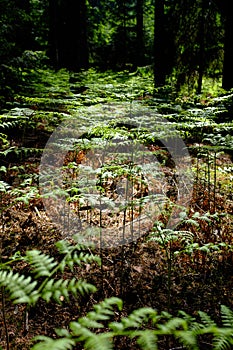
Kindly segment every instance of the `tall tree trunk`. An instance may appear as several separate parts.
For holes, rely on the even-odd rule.
[[[48,55],[53,65],[57,68],[58,68],[60,63],[59,54],[59,49],[58,40],[59,34],[58,30],[59,26],[59,11],[58,4],[57,0],[49,0],[49,10],[48,8],[49,14],[49,25],[48,46]]]
[[[165,36],[164,30],[164,0],[155,0],[155,4],[154,27],[154,83],[155,87],[157,87],[165,85],[165,81],[166,77],[165,70],[164,40]]]
[[[232,4],[232,0],[215,0],[215,2],[224,18],[225,22],[224,48],[224,55],[223,70],[222,87],[226,90],[233,88],[233,17]]]
[[[202,87],[202,83],[204,71],[205,48],[205,26],[206,6],[206,0],[202,0],[201,5],[201,10],[199,26],[199,39],[198,37],[199,45],[199,56],[198,75],[198,79],[197,94],[201,94]]]
[[[232,9],[231,11],[229,7],[229,10],[226,15],[225,24],[225,30],[224,55],[223,72],[222,87],[226,90],[233,88],[233,14]]]
[[[54,0],[50,0],[49,7],[50,26],[49,43],[49,56],[57,68],[64,67],[74,71],[79,71],[80,69],[88,67],[88,46],[87,39],[86,0],[60,0],[62,1]]]
[[[143,0],[137,0],[136,7],[136,25],[137,45],[137,56],[136,63],[139,67],[140,66],[144,64],[144,43],[143,24]]]

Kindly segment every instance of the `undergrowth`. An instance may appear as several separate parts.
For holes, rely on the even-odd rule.
[[[170,86],[154,92],[152,75],[141,68],[136,73],[114,72],[99,73],[93,70],[72,74],[63,69],[55,74],[52,70],[25,71],[25,80],[30,77],[30,85],[18,94],[8,108],[1,112],[0,121],[0,221],[2,234],[0,271],[1,303],[5,340],[8,349],[11,343],[7,322],[8,298],[16,304],[27,305],[27,313],[41,302],[63,305],[79,299],[80,295],[88,294],[94,310],[80,306],[80,314],[67,321],[67,327],[56,329],[53,337],[45,333],[37,337],[31,349],[66,349],[79,348],[104,350],[123,347],[128,341],[132,349],[182,349],[230,349],[233,345],[232,300],[228,299],[224,307],[223,296],[218,296],[222,305],[217,307],[218,316],[210,309],[187,313],[179,310],[186,306],[193,311],[186,296],[191,294],[197,280],[204,285],[208,277],[214,283],[224,283],[223,275],[232,263],[232,175],[232,147],[233,143],[232,112],[233,98],[231,93],[226,94],[216,89],[200,96],[177,96]],[[44,213],[42,196],[39,190],[39,166],[43,150],[50,135],[59,124],[68,119],[76,119],[82,135],[79,139],[70,140],[63,166],[63,187],[69,212],[74,212],[80,223],[103,229],[111,228],[114,233],[118,232],[121,224],[125,240],[127,227],[131,235],[137,227],[140,233],[130,246],[123,245],[118,253],[111,250],[106,253],[104,245],[99,244],[95,252],[80,243],[61,240],[55,244],[57,251],[52,255],[43,248],[29,249],[27,243],[21,247],[17,237],[22,236],[20,243],[32,236],[31,243],[33,247],[38,236],[43,235],[43,227],[49,225]],[[191,169],[186,170],[194,175],[193,194],[189,208],[176,206],[175,202],[179,192],[176,170],[168,150],[158,141],[177,129],[192,157]],[[150,163],[137,164],[136,154],[125,155],[115,149],[114,159],[108,156],[101,163],[100,158],[108,149],[113,151],[114,139],[122,149],[138,142],[143,147],[143,153],[139,148],[140,160],[150,156],[154,156],[164,177],[160,178]],[[156,219],[144,228],[136,223],[148,203],[155,201],[158,208]],[[94,262],[100,264],[96,279],[98,287],[78,277],[75,265],[88,272]],[[137,279],[143,278],[143,263],[148,267],[152,288],[143,280],[144,291],[138,291]],[[172,229],[166,228],[171,208],[177,211],[178,224]],[[123,300],[128,291],[137,295],[137,308],[127,309],[130,300]],[[151,180],[159,187],[157,195],[152,198],[149,193]],[[160,118],[166,119],[166,129],[160,127],[154,121]],[[146,294],[151,294],[151,299],[156,299],[160,290],[163,295],[158,296],[158,301],[144,302]],[[94,185],[85,183],[87,177],[97,176]],[[134,263],[136,251],[142,254],[140,263]],[[186,299],[181,302],[177,296],[179,290],[183,291]],[[162,299],[163,311],[156,309]],[[23,218],[17,227],[18,212]],[[141,298],[143,306],[149,303],[149,307],[138,307]],[[97,296],[94,303],[91,296],[94,291]],[[146,176],[148,167],[153,176]],[[118,201],[123,198],[124,205],[119,205]],[[52,235],[56,229],[52,228],[48,233]],[[38,221],[44,224],[38,229]],[[98,208],[100,198],[102,207]],[[162,180],[167,185],[161,186]]]

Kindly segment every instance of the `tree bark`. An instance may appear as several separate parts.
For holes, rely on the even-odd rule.
[[[157,87],[165,85],[166,74],[165,73],[165,66],[164,43],[164,39],[165,35],[164,30],[164,0],[155,0],[154,31],[154,83],[155,87]]]
[[[143,0],[137,0],[136,7],[136,26],[137,46],[137,58],[136,62],[138,66],[142,66],[144,63],[144,42],[143,23]]]
[[[226,13],[225,26],[224,49],[224,53],[223,72],[222,85],[223,89],[228,90],[230,90],[233,86],[233,15],[232,11],[229,10],[227,14]]]
[[[50,30],[49,35],[49,56],[57,68],[65,67],[66,68],[74,71],[78,71],[83,68],[88,68],[88,54],[87,31],[87,21],[86,0],[60,0],[62,1],[54,0],[50,0],[49,5]]]
[[[232,1],[230,0],[215,0],[216,5],[218,6],[219,10],[224,18],[225,22],[224,48],[224,55],[223,70],[222,85],[223,89],[228,90],[230,90],[233,86],[233,20]]]

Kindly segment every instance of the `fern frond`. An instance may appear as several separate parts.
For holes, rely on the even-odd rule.
[[[109,333],[103,333],[96,335],[94,334],[85,341],[85,349],[90,350],[111,350],[113,349],[113,345],[111,340],[110,337]]]
[[[36,303],[39,298],[39,293],[35,288],[37,284],[37,280],[32,282],[32,278],[29,276],[30,277],[26,277],[23,275],[19,275],[19,273],[15,273],[15,274],[11,271],[0,271],[0,284],[1,286],[5,286],[6,288],[9,292],[10,297],[13,301],[15,303],[27,303],[32,305]]]
[[[157,342],[158,339],[155,333],[151,330],[143,330],[138,337],[137,340],[138,345],[144,350],[152,350],[150,349],[156,350],[158,349]]]
[[[82,295],[89,293],[93,293],[96,292],[96,287],[86,282],[81,280],[77,280],[74,278],[70,279],[72,280],[66,280],[60,279],[56,281],[53,279],[49,279],[49,280],[44,286],[41,292],[41,297],[47,302],[49,302],[52,298],[59,303],[61,303],[61,299],[66,298],[64,299],[69,300],[69,293],[70,293],[76,297],[78,292]]]
[[[59,252],[59,253],[64,255],[69,253],[70,255],[73,251],[74,247],[71,243],[66,240],[61,240],[57,242],[56,241],[55,245]],[[76,250],[81,250],[81,247],[78,245],[75,246]]]
[[[33,339],[36,341],[40,341],[39,343],[34,345],[32,348],[32,350],[68,350],[72,349],[75,344],[74,340],[68,338],[54,339],[44,336],[38,336]]]
[[[127,317],[122,319],[121,321],[122,325],[123,323],[124,329],[129,328],[136,328],[140,327],[143,323],[148,321],[151,317],[152,318],[156,317],[157,313],[154,309],[144,307],[146,308],[141,308],[134,311]]]
[[[227,306],[223,305],[221,305],[221,312],[222,322],[224,327],[229,327],[233,328],[233,311],[228,308]]]
[[[100,266],[101,261],[100,257],[97,256],[92,254],[82,252],[86,247],[82,245],[78,244],[72,245],[70,242],[63,240],[56,242],[56,246],[60,254],[65,255],[64,259],[61,262],[59,266],[59,270],[60,269],[62,273],[67,265],[73,272],[73,268],[74,264],[81,265],[83,264],[81,263],[91,263],[95,262],[99,264]]]
[[[185,330],[187,330],[187,321],[183,319],[178,317],[174,317],[169,320],[164,324],[158,324],[158,328],[164,333],[162,334],[173,334],[177,329],[181,328]]]
[[[214,327],[216,326],[217,328],[217,325],[213,319],[206,313],[202,311],[199,311],[198,313],[204,326],[209,327]]]
[[[26,259],[24,260],[28,261],[33,268],[32,272],[36,274],[35,278],[38,278],[44,276],[50,276],[51,271],[57,264],[57,262],[55,262],[54,258],[47,255],[38,250],[31,250],[26,252]]]
[[[233,341],[233,330],[232,328],[230,329],[219,329],[214,332],[213,347],[214,350],[225,350],[232,349]]]
[[[10,190],[10,185],[7,183],[1,180],[0,183],[0,192],[6,193],[6,192]]]
[[[92,350],[112,350],[113,348],[112,342],[111,340],[113,336],[112,333],[109,332],[97,334],[94,333],[84,326],[79,323],[83,322],[85,318],[81,318],[76,322],[72,322],[70,323],[70,327],[73,336],[78,337],[77,339],[76,337],[76,343],[79,342],[83,342],[85,345],[85,349]],[[93,322],[92,320],[88,326],[88,327],[92,328],[93,323],[94,322],[97,324],[94,320]]]
[[[196,332],[195,331],[183,330],[181,331],[175,331],[174,334],[175,338],[177,338],[180,342],[183,345],[188,349],[197,350],[199,349],[198,345],[198,341]]]

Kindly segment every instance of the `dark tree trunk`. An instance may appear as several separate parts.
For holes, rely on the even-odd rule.
[[[223,70],[223,74],[222,85],[223,89],[228,90],[232,88],[233,88],[233,15],[232,10],[229,9],[229,11],[226,15],[225,24],[225,28],[224,57]]]
[[[155,18],[154,29],[154,81],[155,87],[157,87],[165,85],[166,74],[165,73],[165,65],[166,59],[165,61],[164,46],[165,31],[164,24],[164,0],[155,0],[155,13],[154,20]]]
[[[202,0],[202,5],[200,17],[199,32],[199,39],[198,37],[199,45],[199,56],[198,75],[198,80],[197,93],[200,94],[201,94],[202,86],[202,82],[204,73],[204,69],[205,49],[205,26],[206,6],[206,0]]]
[[[143,0],[137,0],[136,9],[136,25],[137,45],[137,56],[136,63],[138,66],[142,66],[144,63],[144,43],[143,24]]]
[[[233,88],[233,20],[232,1],[230,0],[214,0],[217,5],[221,13],[224,16],[225,24],[224,49],[223,75],[222,82],[222,87],[226,90]]]
[[[49,7],[50,26],[49,43],[49,56],[57,68],[64,67],[74,71],[79,71],[80,69],[88,67],[88,45],[87,41],[86,0],[63,0],[59,2],[58,0],[50,0]]]

